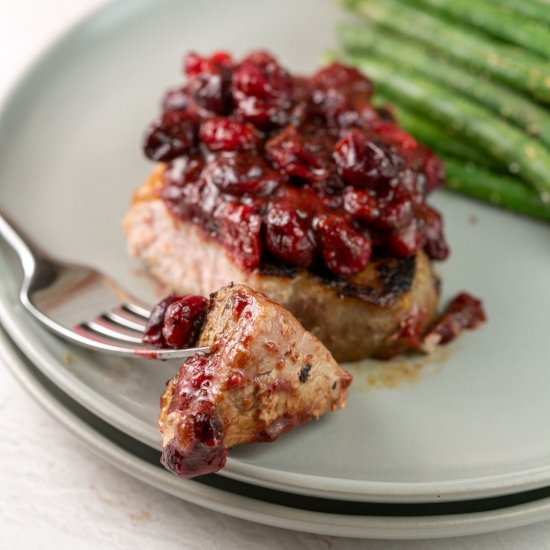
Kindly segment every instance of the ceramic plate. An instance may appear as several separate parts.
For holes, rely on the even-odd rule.
[[[120,432],[94,415],[64,394],[23,355],[1,330],[0,332],[0,357],[32,396],[94,453],[137,479],[182,499],[232,516],[273,526],[321,534],[353,537],[399,539],[437,538],[482,533],[534,523],[550,517],[550,487],[512,496],[474,501],[428,504],[391,504],[332,501],[309,497],[301,498],[291,494],[262,488],[218,476],[208,476],[195,480],[178,479],[159,466],[159,453]]]
[[[455,500],[510,493],[550,484],[550,342],[547,319],[550,308],[549,226],[520,218],[441,192],[433,200],[444,213],[453,257],[438,268],[443,278],[444,299],[465,288],[484,299],[489,317],[488,324],[427,361],[398,362],[384,366],[373,361],[351,367],[356,377],[348,408],[292,433],[273,444],[250,445],[234,450],[222,475],[273,488],[322,497],[389,502]],[[119,225],[133,190],[152,168],[141,156],[140,139],[144,125],[154,116],[160,94],[170,84],[178,82],[182,53],[190,49],[206,52],[225,47],[239,54],[256,47],[269,48],[294,70],[313,70],[333,35],[333,27],[341,15],[331,2],[305,1],[256,2],[209,0],[201,3],[144,0],[114,3],[85,21],[45,54],[17,87],[4,109],[0,124],[0,199],[43,246],[59,256],[89,263],[106,271],[131,290],[154,301],[154,286],[127,256]],[[0,260],[0,314],[3,324],[20,347],[47,376],[84,406],[126,433],[155,448],[159,445],[156,423],[158,398],[166,381],[178,365],[121,360],[74,349],[38,329],[15,300],[19,274],[7,252]]]

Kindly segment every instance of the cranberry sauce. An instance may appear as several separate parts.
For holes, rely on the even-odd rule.
[[[202,355],[198,354],[187,360],[178,373],[167,415],[177,412],[174,430],[174,437],[165,447],[162,454],[161,461],[166,468],[179,476],[192,477],[217,471],[223,467],[226,461],[227,450],[223,444],[224,433],[222,421],[215,410],[214,395],[211,387],[216,368],[216,355]]]
[[[153,308],[144,332],[143,342],[161,348],[184,348],[193,346],[201,329],[209,302],[206,298],[199,296],[186,296],[180,297],[171,295],[160,302]]]
[[[473,330],[486,321],[486,316],[481,301],[473,297],[468,293],[462,292],[453,299],[425,337],[423,342],[441,344],[446,344],[453,340],[465,329]]]
[[[307,77],[293,76],[268,53],[257,50],[238,62],[222,51],[207,58],[190,52],[184,60],[185,84],[166,93],[161,116],[147,128],[143,148],[149,159],[167,163],[161,195],[171,212],[180,219],[192,221],[223,245],[242,269],[253,270],[263,262],[277,260],[286,265],[328,271],[339,277],[359,273],[369,262],[372,252],[400,257],[409,256],[423,248],[432,259],[444,260],[449,252],[442,233],[441,216],[425,203],[427,194],[444,183],[444,167],[438,158],[395,124],[386,111],[377,111],[370,103],[374,85],[354,68],[334,63]]]

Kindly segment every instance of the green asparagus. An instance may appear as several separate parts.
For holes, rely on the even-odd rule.
[[[466,165],[454,159],[444,158],[447,172],[447,188],[492,204],[526,215],[550,222],[550,204],[543,202],[535,192],[528,188],[519,181],[512,178],[493,173],[471,164]]]
[[[550,33],[535,21],[518,13],[512,13],[504,7],[477,0],[415,0],[416,5],[420,3],[440,11],[460,21],[474,26],[493,35],[535,52],[547,58],[550,56]]]

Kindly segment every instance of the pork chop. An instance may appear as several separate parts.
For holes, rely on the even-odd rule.
[[[325,277],[305,269],[264,265],[252,271],[242,270],[220,243],[204,234],[196,224],[177,218],[171,214],[160,197],[164,165],[160,165],[152,173],[148,181],[136,191],[132,206],[123,223],[130,253],[144,262],[153,276],[164,284],[174,293],[207,295],[230,282],[243,283],[265,294],[288,309],[304,326],[323,342],[338,361],[352,361],[371,356],[388,357],[407,349],[407,341],[398,337],[402,326],[413,314],[418,322],[418,329],[421,335],[435,318],[439,295],[439,284],[428,258],[423,251],[407,258],[381,258],[371,261],[363,271],[348,278]]]

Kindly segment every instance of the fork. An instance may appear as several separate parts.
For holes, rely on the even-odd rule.
[[[42,325],[55,334],[78,345],[95,350],[122,356],[155,359],[171,359],[188,357],[200,352],[210,352],[210,347],[178,349],[158,349],[142,345],[143,333],[151,310],[142,302],[127,292],[109,277],[90,267],[51,258],[26,236],[0,205],[0,235],[18,255],[23,271],[23,280],[19,294],[20,302]]]

